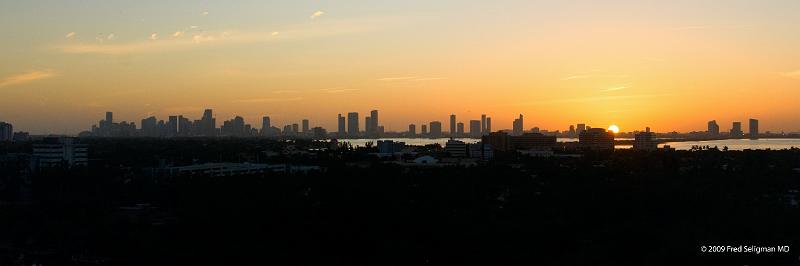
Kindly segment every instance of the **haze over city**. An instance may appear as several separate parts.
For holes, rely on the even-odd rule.
[[[57,133],[76,134],[97,123],[106,111],[113,111],[116,119],[136,122],[152,115],[164,119],[173,114],[199,119],[205,108],[213,108],[219,121],[239,115],[255,126],[266,114],[279,126],[307,119],[330,130],[337,128],[337,115],[379,109],[385,131],[404,131],[410,125],[446,120],[453,113],[465,121],[489,114],[497,130],[509,128],[519,113],[525,114],[526,126],[562,130],[581,122],[601,127],[618,124],[622,131],[641,130],[648,126],[657,131],[703,131],[708,120],[715,120],[727,130],[731,122],[759,118],[761,131],[800,131],[800,90],[800,33],[800,1],[675,1],[648,3],[637,1],[613,1],[600,4],[587,1],[433,1],[338,1],[236,2],[184,1],[1,1],[0,30],[4,36],[0,46],[0,121],[12,122],[17,129],[35,134]]]

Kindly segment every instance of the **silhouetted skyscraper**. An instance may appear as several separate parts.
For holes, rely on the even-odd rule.
[[[201,119],[201,134],[207,136],[215,136],[217,132],[216,133],[216,129],[215,118],[213,118],[213,113],[212,109],[205,109],[205,110]]]
[[[430,122],[430,137],[435,138],[441,137],[442,135],[442,123],[438,121],[434,121]]]
[[[262,117],[262,126],[261,128],[262,132],[265,132],[271,128],[271,123],[270,118],[269,116],[266,116]]]
[[[487,117],[486,120],[486,129],[483,135],[488,135],[492,131],[491,127],[492,123],[491,117]]]
[[[371,137],[379,137],[379,128],[380,126],[379,121],[378,110],[372,110],[370,113],[371,127],[370,125],[371,133],[370,131]]]
[[[344,117],[340,114],[339,113],[337,118],[338,124],[338,132],[340,136],[343,136],[346,132],[346,122],[345,117]]]
[[[172,137],[177,136],[178,130],[178,117],[176,116],[169,116],[168,125],[168,136]]]
[[[348,113],[347,121],[348,125],[348,134],[353,137],[354,137],[359,135],[359,116],[357,112],[352,112]]]
[[[513,128],[512,135],[514,136],[518,136],[522,135],[524,127],[523,116],[524,115],[520,114],[518,119],[515,119],[513,122]]]
[[[413,124],[409,124],[408,129],[408,134],[411,138],[412,137],[416,136],[416,126]]]
[[[482,121],[480,120],[470,120],[469,123],[469,129],[470,129],[469,133],[470,137],[474,138],[478,138],[482,136],[482,131],[481,127],[482,125]]]
[[[451,114],[449,123],[450,121],[449,127],[450,125],[450,129],[449,133],[451,137],[456,136],[456,116],[455,114]]]
[[[576,134],[581,135],[579,134],[583,132],[586,131],[586,125],[584,124],[578,123],[580,124],[577,124]]]
[[[4,122],[0,122],[0,141],[11,141],[13,138],[13,128],[12,124]]]
[[[458,124],[457,122],[457,130],[456,135],[459,137],[463,137],[465,133],[465,127],[464,123],[459,122]]]
[[[307,119],[303,119],[302,122],[302,133],[306,134],[310,133],[309,120]]]
[[[743,136],[742,125],[741,127],[741,122],[732,122],[732,127],[730,131],[731,138],[732,137],[741,137]]]
[[[485,133],[487,130],[487,123],[486,116],[487,115],[483,114],[481,116],[481,131],[480,129],[481,134]],[[472,134],[472,132],[469,133]]]
[[[105,118],[106,123],[111,124],[113,124],[113,112],[106,112],[106,120]]]
[[[759,121],[756,119],[751,119],[753,118],[749,119],[749,138],[752,139],[757,139],[759,136]]]
[[[422,124],[421,127],[421,135],[427,135],[428,133],[428,126],[424,124]]]
[[[707,129],[707,133],[710,135],[719,135],[719,126],[716,122],[715,120],[712,120],[708,122]]]
[[[365,117],[365,132],[368,137],[371,137],[372,133],[373,135],[374,129],[371,127],[373,126],[371,117],[370,116],[366,116],[368,117]]]

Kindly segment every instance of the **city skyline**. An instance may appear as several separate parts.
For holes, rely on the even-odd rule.
[[[440,120],[449,131],[448,114],[456,114],[466,126],[469,120],[489,112],[497,129],[508,128],[520,112],[540,128],[560,129],[583,120],[598,125],[618,124],[624,132],[649,126],[655,131],[703,131],[705,122],[714,119],[726,130],[732,121],[747,123],[749,116],[759,118],[761,131],[800,131],[797,87],[800,83],[800,36],[795,35],[800,3],[793,1],[768,1],[755,4],[749,1],[686,1],[643,4],[637,1],[611,1],[600,5],[587,1],[562,2],[514,1],[495,3],[454,1],[385,3],[341,2],[302,2],[276,3],[254,2],[215,3],[188,1],[141,1],[134,3],[98,1],[42,1],[6,2],[0,10],[0,28],[6,35],[0,47],[4,60],[0,65],[0,119],[33,134],[76,134],[97,120],[96,115],[112,109],[118,117],[136,121],[142,117],[180,115],[197,118],[197,111],[208,107],[219,111],[217,118],[243,116],[246,123],[256,125],[265,113],[277,121],[314,120],[327,129],[335,129],[338,122],[329,115],[356,109],[365,117],[369,110],[380,109],[385,131],[403,131],[409,124]]]

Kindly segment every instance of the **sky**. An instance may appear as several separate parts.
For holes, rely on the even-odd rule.
[[[336,115],[354,111],[366,116],[371,109],[380,110],[380,121],[387,131],[404,131],[410,123],[448,122],[450,113],[466,124],[484,113],[493,118],[493,129],[511,128],[512,121],[519,113],[525,115],[525,126],[561,131],[578,122],[601,128],[615,123],[624,131],[640,130],[648,126],[657,131],[704,131],[707,120],[716,120],[724,132],[732,122],[758,118],[761,130],[800,132],[800,1],[713,1],[699,0],[651,1],[540,1],[528,0],[468,1],[306,1],[237,1],[0,0],[0,120],[12,123],[16,129],[37,134],[75,134],[102,120],[106,111],[114,111],[116,121],[136,121],[155,114],[160,120],[176,114],[199,120],[204,108],[213,108],[218,122],[240,115],[257,128],[265,114],[279,127],[309,118],[312,125],[336,129]]]

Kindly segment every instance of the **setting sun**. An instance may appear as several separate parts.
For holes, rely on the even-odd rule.
[[[618,134],[620,130],[618,126],[616,125],[612,125],[608,127],[608,130],[616,134],[617,132]]]

